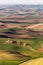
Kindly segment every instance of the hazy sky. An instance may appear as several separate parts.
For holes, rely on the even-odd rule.
[[[43,0],[0,0],[0,4],[43,4]]]

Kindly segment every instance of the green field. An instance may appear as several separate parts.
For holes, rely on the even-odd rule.
[[[43,44],[43,38],[39,37],[41,38],[37,38],[25,39],[20,39],[8,38],[0,38],[0,50],[3,51],[9,52],[15,54],[15,53],[18,54],[25,56],[23,58],[19,58],[19,60],[8,60],[10,61],[3,59],[5,60],[1,60],[0,63],[0,65],[19,65],[20,63],[25,61],[28,60],[35,58],[43,57],[43,53],[38,52],[37,50],[40,46],[42,42]],[[22,41],[24,44],[24,42],[29,44],[28,45],[32,47],[35,51],[29,51],[31,50],[26,48],[26,47],[14,45],[15,44],[9,44],[5,43],[6,40],[11,40]]]

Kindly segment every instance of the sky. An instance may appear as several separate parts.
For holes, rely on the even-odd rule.
[[[0,4],[43,4],[43,0],[0,0]]]

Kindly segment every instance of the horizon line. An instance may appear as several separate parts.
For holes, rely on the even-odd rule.
[[[43,4],[0,4],[1,5],[43,5]]]

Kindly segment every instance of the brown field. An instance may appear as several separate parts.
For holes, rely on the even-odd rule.
[[[0,33],[0,35],[5,36],[7,36],[13,38],[32,38],[32,36],[24,34],[25,35],[22,35],[12,34]]]

